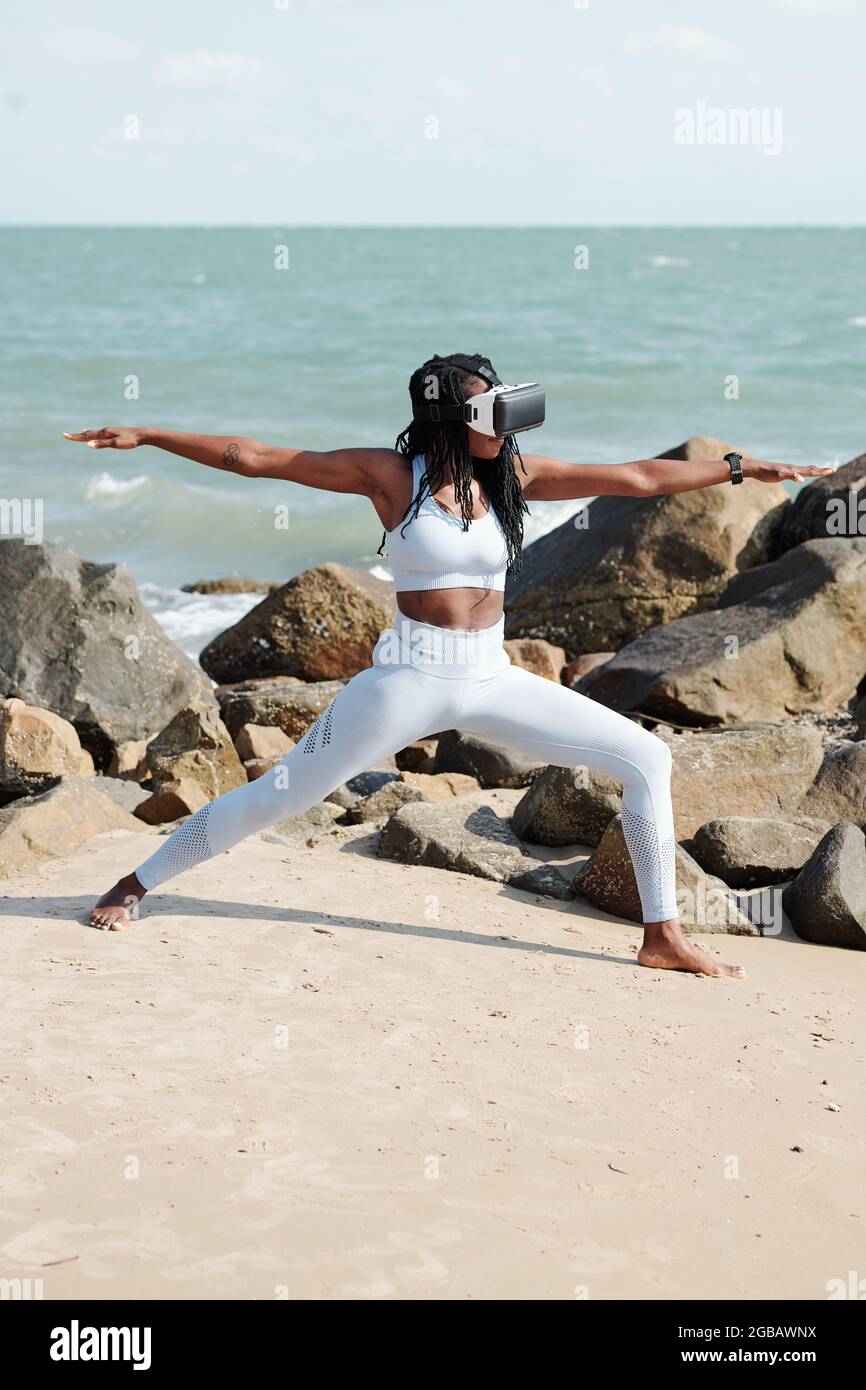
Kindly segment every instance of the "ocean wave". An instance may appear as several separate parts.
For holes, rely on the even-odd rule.
[[[129,494],[138,490],[147,484],[150,480],[148,475],[139,475],[126,479],[118,479],[105,471],[89,479],[85,492],[86,501],[96,501],[111,502],[125,499]]]
[[[866,327],[866,315],[856,315],[858,316],[849,317],[846,321],[848,325],[862,327]]]
[[[196,660],[204,647],[217,635],[237,622],[266,596],[260,592],[245,592],[233,594],[204,594],[192,593],[147,581],[139,584],[139,592],[143,603],[163,629],[167,636],[190,657]]]
[[[690,264],[690,259],[681,257],[673,257],[661,255],[657,255],[650,258],[650,264],[654,267],[688,267]]]

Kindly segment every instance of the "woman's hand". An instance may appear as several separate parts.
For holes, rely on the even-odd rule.
[[[802,481],[807,478],[827,475],[836,471],[833,466],[815,465],[804,465],[796,466],[756,459],[743,454],[742,459],[743,477],[766,483],[774,483],[782,481]]]
[[[73,433],[64,433],[63,437],[71,441],[87,443],[89,447],[95,448],[131,449],[139,446],[145,442],[145,431],[141,428],[135,427],[118,429],[107,427],[96,430],[85,430]]]

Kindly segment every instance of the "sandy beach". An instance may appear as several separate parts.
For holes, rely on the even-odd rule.
[[[117,829],[5,886],[1,1277],[41,1280],[44,1298],[125,1299],[827,1299],[827,1283],[863,1266],[862,954],[798,941],[787,926],[779,939],[706,937],[707,948],[748,968],[745,984],[646,971],[635,965],[640,928],[605,917],[582,899],[565,904],[460,874],[378,860],[370,827],[346,825],[312,849],[289,848],[256,836],[148,898],[140,923],[124,935],[100,933],[82,924],[96,892],[146,852],[154,837]],[[580,863],[581,849],[538,849],[539,856],[560,864]],[[491,805],[510,805],[517,793],[493,791]]]

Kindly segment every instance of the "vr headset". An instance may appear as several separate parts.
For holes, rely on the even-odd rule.
[[[468,399],[461,404],[441,404],[434,400],[412,406],[415,420],[425,420],[435,423],[447,420],[461,420],[477,432],[492,437],[501,437],[539,427],[545,420],[545,391],[538,383],[527,383],[510,386],[502,383],[489,369],[479,366],[470,359],[453,359],[451,363],[489,383],[489,389]]]

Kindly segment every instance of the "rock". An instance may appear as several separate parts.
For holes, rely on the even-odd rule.
[[[348,791],[356,796],[365,797],[371,795],[381,787],[398,779],[398,771],[385,768],[373,768],[354,776],[345,784]]]
[[[591,676],[617,654],[613,651],[587,653],[576,657],[565,666],[563,673],[563,683],[572,688],[581,688],[588,687],[591,683]]]
[[[357,824],[365,822],[379,822],[383,823],[404,804],[428,799],[423,789],[401,779],[397,778],[383,785],[368,796],[359,798],[355,804],[344,813],[343,821],[347,824]]]
[[[257,592],[268,593],[280,587],[279,581],[270,581],[230,577],[210,580],[201,579],[193,583],[182,586],[182,592],[192,592],[206,595],[221,594],[252,593]]]
[[[25,704],[23,700],[14,697],[0,702],[0,792],[5,798],[41,792],[57,782],[62,775],[80,775],[82,751],[78,735],[72,724],[49,710]]]
[[[457,796],[479,791],[479,785],[476,779],[459,773],[443,773],[434,775],[406,772],[382,782],[377,788],[365,796],[356,796],[349,806],[344,819],[345,824],[356,824],[370,821],[383,822],[398,810],[401,805],[416,801],[451,802]]]
[[[777,818],[790,811],[798,816],[814,814],[800,809],[800,802],[824,756],[820,730],[807,725],[781,726],[693,732],[678,735],[661,728],[656,734],[670,745],[673,759],[671,784],[677,839],[688,839],[707,821],[724,817]]]
[[[82,749],[80,753],[77,771],[77,775],[84,777],[96,775],[96,769],[93,757],[86,749]]]
[[[244,770],[249,781],[257,780],[261,776],[275,766],[280,760],[279,758],[259,758],[255,759],[248,759],[243,764]]]
[[[228,731],[214,705],[192,702],[180,710],[165,728],[147,746],[146,763],[152,777],[152,791],[158,794],[165,783],[192,780],[199,785],[206,801],[246,783],[247,778]]]
[[[128,778],[138,782],[149,776],[149,772],[146,761],[147,739],[127,741],[116,746],[107,770],[108,776]]]
[[[585,768],[575,769],[547,766],[537,775],[512,814],[512,828],[521,840],[548,845],[582,844],[597,845],[610,821],[619,813],[621,798],[621,785],[609,778]]]
[[[247,723],[278,728],[293,742],[297,742],[345,685],[342,681],[328,681],[308,683],[277,678],[273,680],[244,682],[219,688],[215,691],[223,721],[232,737],[238,736],[242,727]]]
[[[866,739],[866,696],[864,696],[856,701],[852,709],[852,716],[855,722],[855,737],[859,739]]]
[[[449,803],[438,804],[421,801],[403,806],[389,819],[381,833],[377,851],[380,856],[409,864],[423,864],[509,884],[514,888],[563,900],[574,897],[573,890],[563,875],[554,867],[541,862],[528,855],[510,828],[507,819],[499,816],[491,806],[477,802],[467,805],[469,799],[455,798]]]
[[[62,777],[56,785],[41,793],[21,798],[0,809],[0,878],[29,873],[45,861],[75,850],[90,837],[108,830],[123,829],[141,831],[141,824],[107,795],[96,789],[96,779],[85,779],[73,775]]]
[[[337,787],[324,798],[326,802],[335,804],[346,810],[356,807],[362,800],[371,796],[382,787],[400,779],[396,768],[378,767],[356,775],[347,783]]]
[[[286,845],[295,848],[305,847],[310,848],[324,838],[333,834],[336,823],[343,815],[338,805],[324,801],[313,805],[299,815],[277,823],[267,831],[262,833],[262,837],[266,842]]]
[[[663,728],[656,733],[672,750],[671,788],[677,839],[689,838],[707,821],[728,816],[775,817],[795,810],[821,763],[823,747],[820,731],[807,726],[693,732],[675,735]],[[565,769],[550,766],[539,773],[515,809],[512,825],[516,833],[526,841],[552,845],[578,843],[597,844],[610,821],[620,811],[621,789],[617,782],[589,769]]]
[[[866,744],[859,742],[845,742],[826,754],[813,783],[806,792],[799,806],[799,814],[806,816],[821,818],[834,822],[843,820],[857,823],[866,830]]]
[[[749,889],[783,882],[794,877],[806,862],[821,839],[831,827],[827,821],[808,818],[784,820],[738,817],[726,817],[710,821],[700,827],[688,845],[689,852],[703,869],[735,889]]]
[[[104,795],[108,796],[114,803],[131,814],[135,812],[138,806],[149,798],[150,793],[135,782],[129,779],[117,778],[106,775],[97,775],[93,780],[90,785]]]
[[[437,802],[448,802],[454,797],[478,792],[480,788],[478,780],[466,774],[446,772],[436,774],[403,772],[400,779],[408,785],[416,787],[423,792],[426,799]]]
[[[381,633],[393,620],[395,608],[392,584],[337,564],[326,564],[303,572],[270,594],[239,621],[211,641],[200,655],[201,666],[218,682],[231,682],[244,678],[262,678],[283,674],[317,682],[350,677],[371,664],[372,651]]]
[[[476,778],[482,787],[525,787],[544,765],[529,759],[517,752],[455,729],[440,734],[434,764],[436,772],[460,772]]]
[[[571,655],[619,648],[650,628],[712,605],[730,578],[739,571],[764,563],[771,557],[782,514],[789,504],[783,485],[764,485],[749,479],[741,486],[716,487],[654,497],[599,496],[571,519],[525,548],[522,571],[506,584],[506,637],[541,637],[564,646]],[[689,459],[720,458],[732,447],[714,439],[696,438],[660,457]]]
[[[643,921],[636,879],[622,829],[621,819],[618,815],[608,826],[590,861],[579,870],[573,881],[575,891],[606,912],[637,922]],[[707,875],[700,866],[681,846],[676,846],[677,899],[682,929],[756,936],[758,930],[738,906],[727,886],[720,880]]]
[[[245,763],[249,760],[269,760],[273,762],[284,758],[295,744],[279,727],[248,723],[241,726],[234,739],[234,744],[239,757]]]
[[[866,454],[862,454],[827,476],[817,478],[799,490],[784,514],[777,541],[777,547],[780,553],[811,539],[844,535],[855,536],[866,536]]]
[[[149,796],[135,808],[135,814],[140,820],[153,825],[173,822],[195,812],[210,800],[198,782],[191,778],[165,781],[157,792]]]
[[[862,829],[844,820],[833,827],[820,842],[799,874],[784,890],[782,901],[796,934],[807,941],[862,950],[866,949],[866,843]]]
[[[832,713],[854,693],[866,668],[866,538],[811,540],[773,562],[736,577],[721,596],[717,610],[684,617],[648,632],[622,649],[593,679],[592,697],[619,710],[638,710],[677,722],[702,725],[784,719],[802,713]]]
[[[566,659],[565,649],[538,638],[519,638],[503,642],[504,646],[513,664],[559,684]]]
[[[432,772],[434,764],[436,749],[438,740],[434,737],[416,741],[396,753],[395,757],[396,765],[401,771],[418,772]]]
[[[8,538],[0,546],[0,690],[70,720],[101,771],[107,768],[115,748],[126,741],[150,737],[165,725],[182,705],[192,698],[211,699],[210,684],[197,666],[166,637],[161,627],[142,604],[132,576],[124,565],[91,563],[50,542],[34,545]]]

